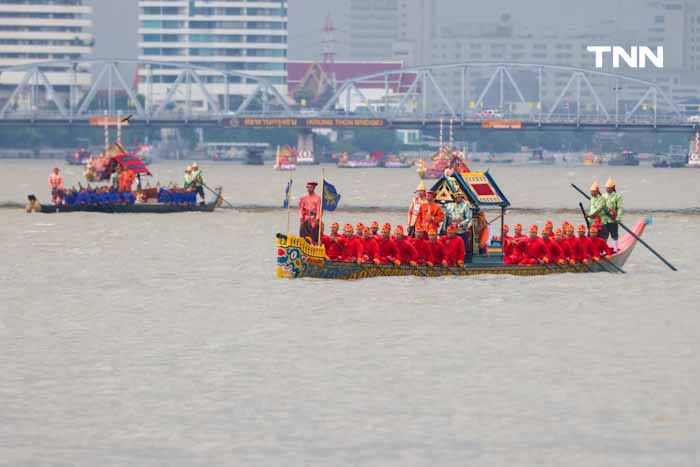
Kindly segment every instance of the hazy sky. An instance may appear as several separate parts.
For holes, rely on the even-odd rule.
[[[488,2],[481,0],[435,0],[437,5],[437,22],[443,26],[462,21],[486,21],[498,19],[501,13],[510,13],[515,22],[528,25],[535,29],[549,28],[559,31],[572,27],[576,28],[606,19],[614,18],[619,7],[618,1],[625,7],[631,4],[638,5],[641,0],[504,0]],[[95,10],[96,58],[135,58],[138,54],[138,0],[92,0]],[[326,15],[332,11],[341,39],[344,28],[342,10],[345,0],[289,0],[289,58],[316,58],[320,52],[321,30]]]

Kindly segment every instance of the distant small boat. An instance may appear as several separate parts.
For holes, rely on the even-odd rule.
[[[621,153],[613,155],[608,162],[608,166],[638,166],[640,163],[639,158],[636,152],[628,151],[624,151]]]

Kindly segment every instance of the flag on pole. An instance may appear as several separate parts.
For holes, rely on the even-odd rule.
[[[290,198],[292,183],[293,183],[292,179],[290,179],[286,187],[285,192],[285,198],[283,204],[283,208],[285,208],[285,209],[289,207]]]
[[[323,182],[322,201],[322,206],[324,211],[335,211],[341,199],[341,195],[337,191],[334,185],[331,184],[324,180]]]

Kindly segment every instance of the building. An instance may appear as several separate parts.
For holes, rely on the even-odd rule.
[[[0,67],[20,65],[32,62],[69,59],[80,59],[90,54],[94,43],[93,36],[89,31],[92,26],[92,8],[87,0],[0,0]],[[45,71],[55,89],[59,93],[67,92],[67,86],[72,83],[73,73],[57,69]],[[24,78],[25,72],[5,72],[0,75],[0,95],[6,95]],[[80,85],[89,85],[91,79],[88,68],[79,68],[75,76],[76,83]]]
[[[353,61],[402,60],[407,66],[428,64],[431,57],[431,42],[433,34],[434,12],[434,0],[346,0],[346,18],[347,38],[346,45],[348,58]]]
[[[224,72],[240,72],[269,80],[282,94],[286,94],[288,17],[286,1],[234,0],[139,0],[140,59],[145,60],[184,63],[215,69]],[[230,100],[229,105],[232,109],[254,90],[257,83],[250,80],[235,78],[224,80],[222,75],[217,73],[207,77],[204,84],[208,93],[222,106],[227,95]],[[168,90],[177,79],[179,72],[171,68],[155,68],[149,71],[142,68],[140,72],[139,92],[145,93],[145,86],[152,85],[152,93],[156,101],[165,97]],[[208,104],[204,93],[193,85],[191,99],[193,108],[207,108]],[[184,92],[174,95],[175,102],[185,101]]]

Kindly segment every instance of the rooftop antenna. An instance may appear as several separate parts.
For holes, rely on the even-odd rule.
[[[440,120],[439,133],[439,144],[440,148],[442,148],[444,143],[444,136],[443,123],[443,119],[441,116]]]
[[[332,17],[330,13],[328,13],[325,20],[324,25],[322,29],[323,37],[321,45],[322,45],[322,64],[334,64],[336,55],[336,46],[337,42],[335,39],[335,35],[336,29],[333,23]],[[333,66],[326,67],[329,72],[334,90],[336,87],[336,79],[335,70]]]
[[[453,146],[454,141],[453,132],[453,119],[450,119],[449,122],[449,143],[451,149]]]

